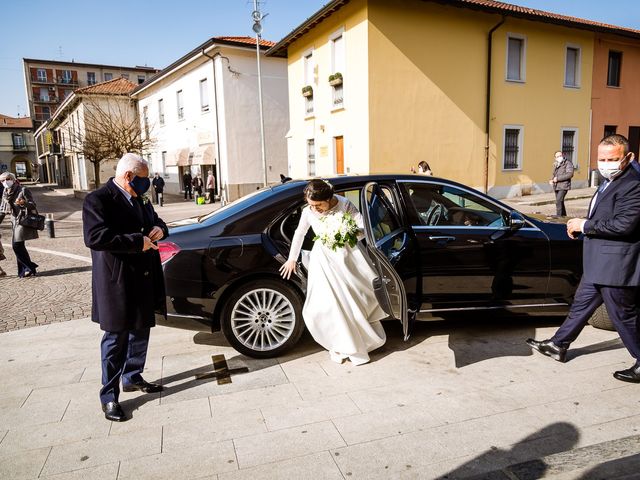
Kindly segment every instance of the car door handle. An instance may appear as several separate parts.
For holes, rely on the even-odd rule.
[[[456,238],[452,236],[428,236],[429,240],[437,242],[445,243],[456,240]]]

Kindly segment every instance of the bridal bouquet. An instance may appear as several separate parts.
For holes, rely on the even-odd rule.
[[[324,225],[324,230],[314,237],[314,241],[319,240],[327,247],[335,251],[339,248],[343,248],[347,245],[354,247],[357,242],[358,227],[354,218],[348,213],[337,212],[326,216],[321,219]]]

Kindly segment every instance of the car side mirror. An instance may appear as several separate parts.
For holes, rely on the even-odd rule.
[[[519,229],[525,225],[525,220],[524,216],[516,211],[514,210],[510,212],[508,222],[508,226],[510,230],[514,231]]]

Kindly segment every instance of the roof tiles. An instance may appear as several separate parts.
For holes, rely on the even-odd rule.
[[[114,79],[77,89],[73,92],[77,95],[84,94],[107,95],[128,95],[138,86],[123,77],[119,77]]]

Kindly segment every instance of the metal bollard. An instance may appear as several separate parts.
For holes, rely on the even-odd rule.
[[[45,223],[45,227],[47,231],[49,238],[55,238],[55,232],[53,215],[51,213],[47,213],[49,214],[46,214]]]

